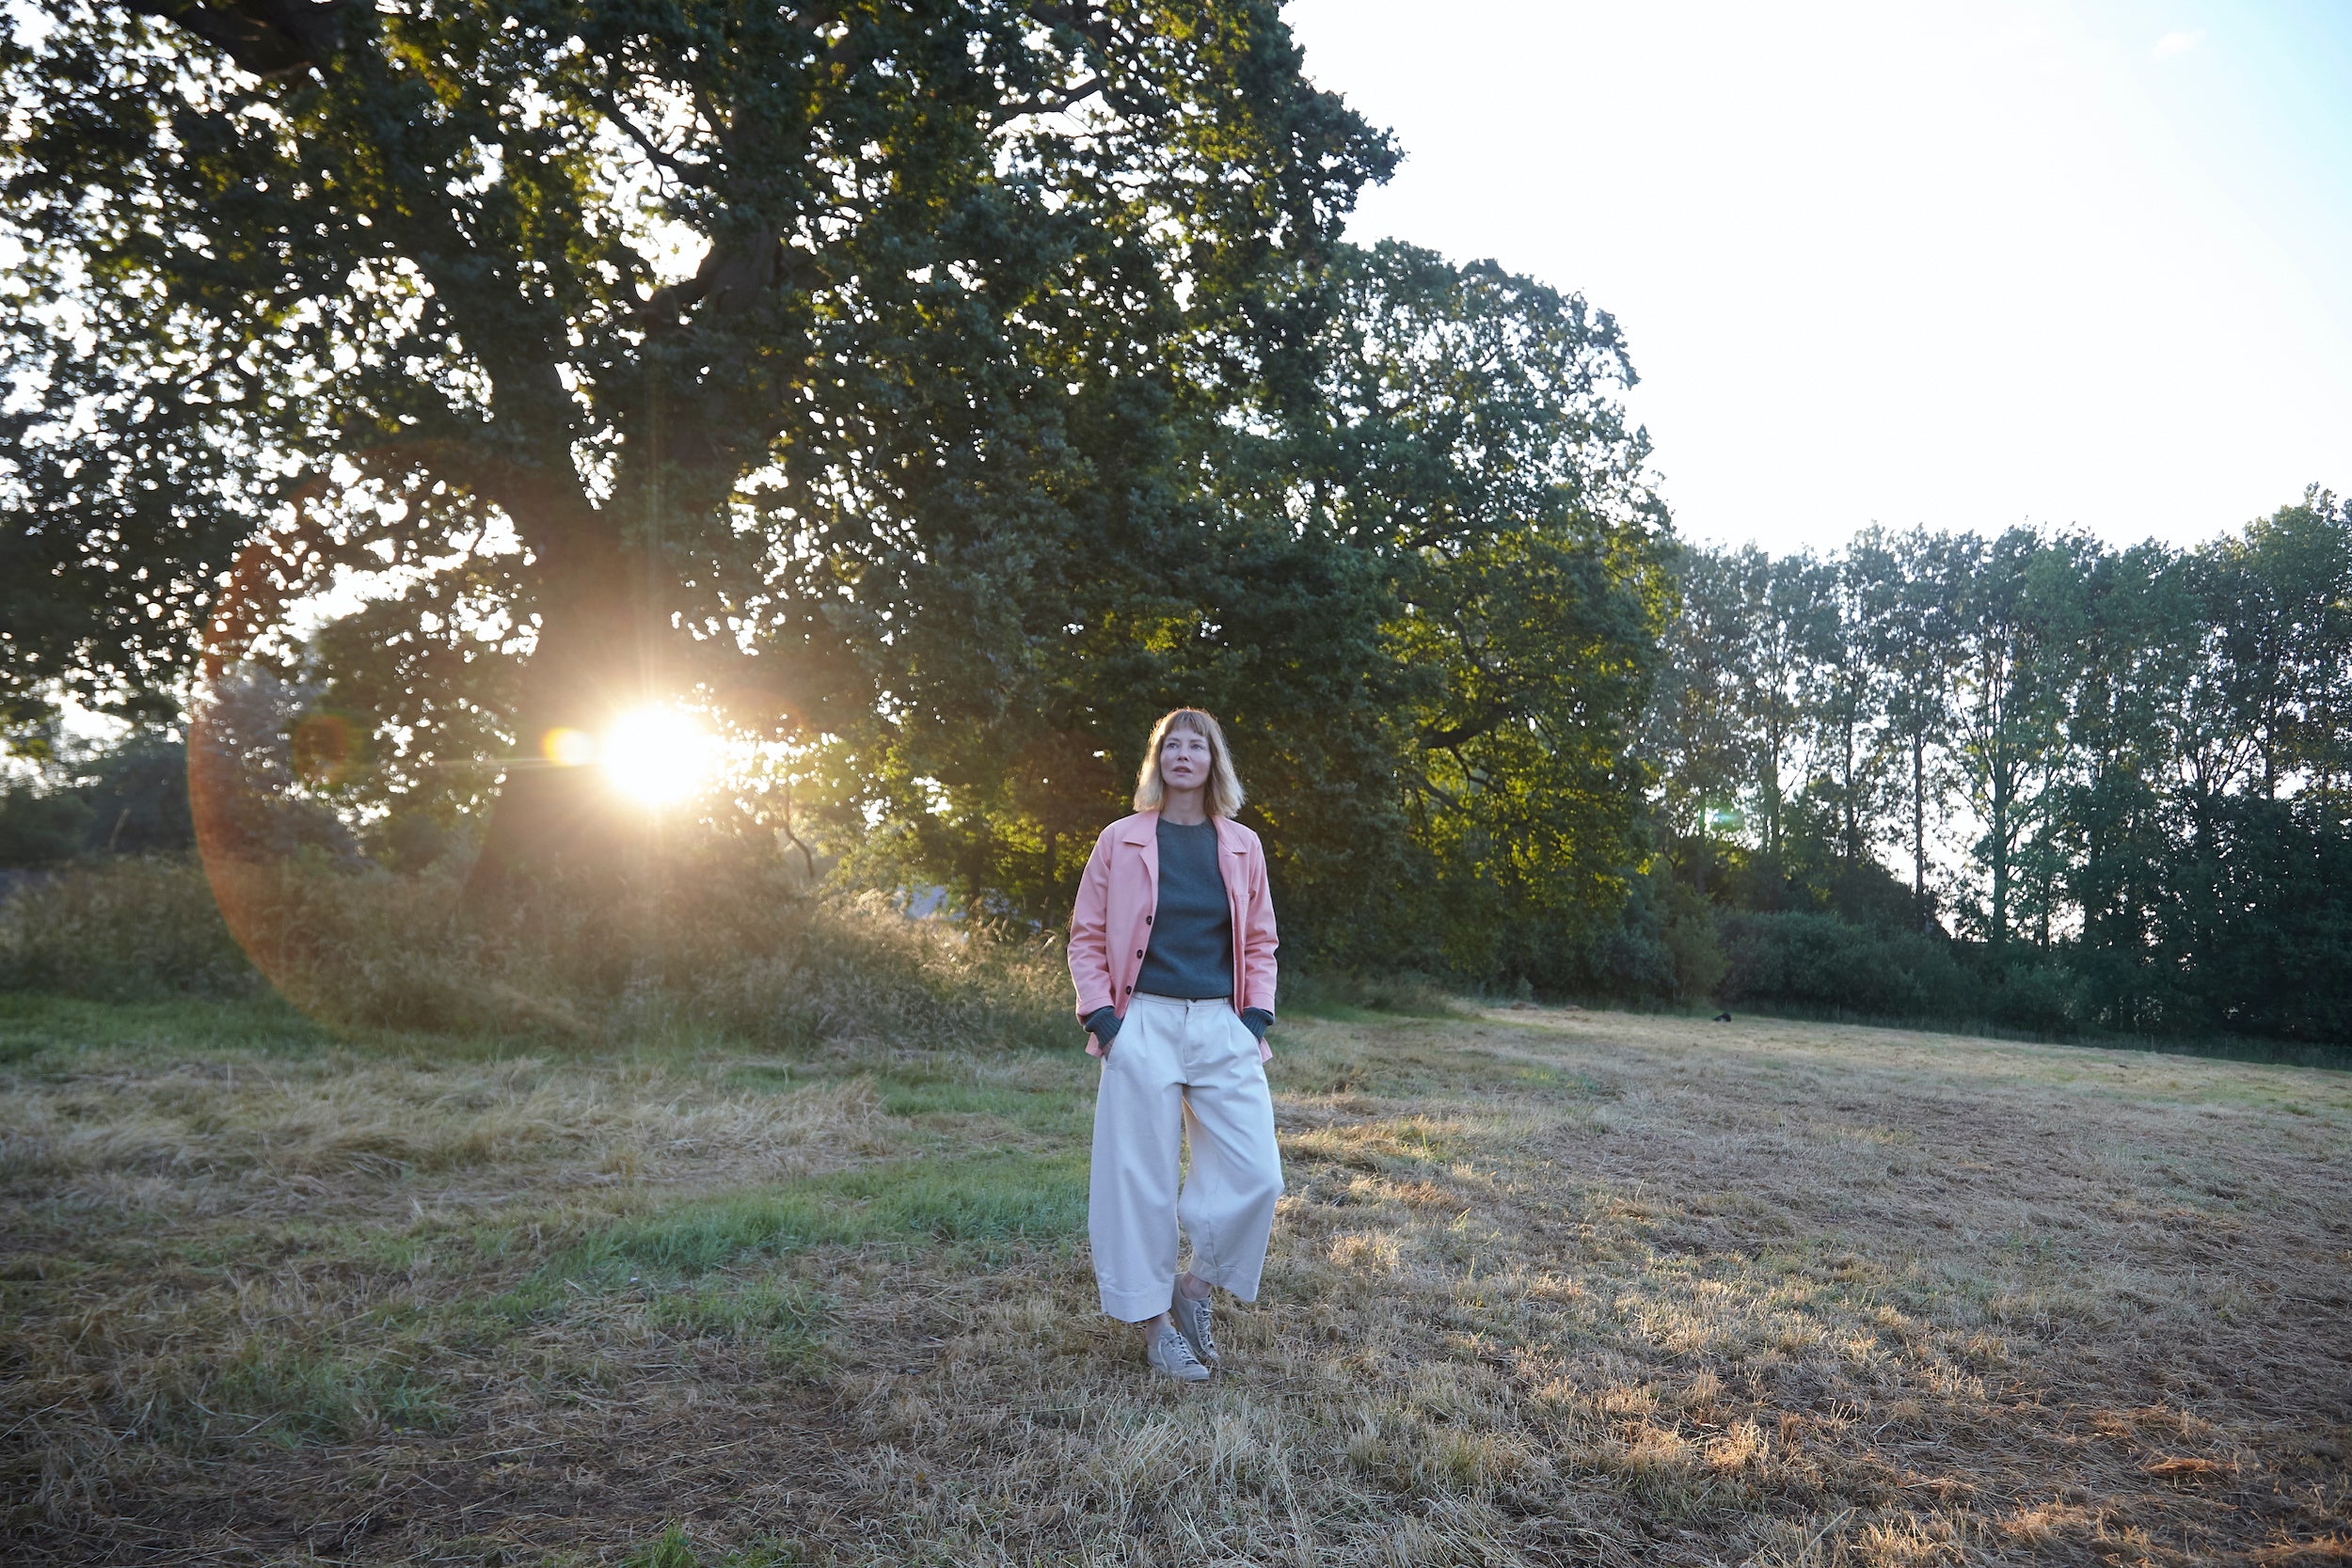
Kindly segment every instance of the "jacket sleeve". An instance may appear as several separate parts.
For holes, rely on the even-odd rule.
[[[1099,837],[1082,876],[1074,904],[1067,947],[1068,960],[1076,993],[1076,1015],[1082,1022],[1101,1007],[1115,1006],[1107,948],[1109,862],[1109,833]]]
[[[1241,956],[1245,992],[1242,1000],[1244,1007],[1263,1009],[1271,1016],[1276,1010],[1278,933],[1262,846],[1256,846],[1248,858],[1249,873],[1248,928],[1245,950]]]

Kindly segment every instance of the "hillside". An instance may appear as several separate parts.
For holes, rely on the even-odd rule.
[[[1082,1241],[1089,1068],[1074,1050],[986,1058],[874,1045],[774,1056],[692,1038],[589,1054],[411,1037],[340,1043],[287,1013],[225,1005],[124,1007],[0,997],[0,1270],[10,1351],[0,1366],[0,1520],[21,1562],[475,1561],[1545,1563],[2325,1562],[2352,1559],[2352,1074],[1878,1030],[1541,1009],[1285,1021],[1274,1072],[1289,1184],[1264,1300],[1227,1318],[1235,1370],[1200,1391],[1146,1382],[1127,1334],[1094,1316]]]

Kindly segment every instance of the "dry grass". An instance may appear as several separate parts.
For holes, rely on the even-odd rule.
[[[752,1053],[711,1040],[521,1055],[422,1037],[341,1044],[249,1010],[149,1012],[21,1001],[0,1014],[0,1290],[7,1293],[0,1481],[10,1560],[990,1563],[2324,1563],[2352,1560],[2352,1078],[2318,1071],[1850,1028],[1512,1008],[1467,1018],[1287,1023],[1274,1071],[1290,1181],[1263,1300],[1228,1315],[1233,1370],[1192,1391],[1147,1381],[1128,1333],[1095,1317],[1081,1236],[1089,1068],[1074,1052],[962,1054],[873,1046]]]

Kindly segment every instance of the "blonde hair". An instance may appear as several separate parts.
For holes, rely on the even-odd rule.
[[[1205,792],[1207,810],[1213,816],[1230,818],[1244,805],[1245,794],[1217,720],[1200,708],[1182,707],[1167,713],[1153,725],[1132,802],[1136,812],[1154,812],[1163,808],[1167,790],[1160,770],[1161,750],[1168,734],[1179,729],[1200,736],[1207,741],[1212,754],[1212,767]]]

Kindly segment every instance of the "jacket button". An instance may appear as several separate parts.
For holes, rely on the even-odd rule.
[[[1147,913],[1146,920],[1147,927],[1152,923],[1152,916]]]
[[[1139,959],[1145,957],[1145,950],[1137,950],[1136,956]]]

